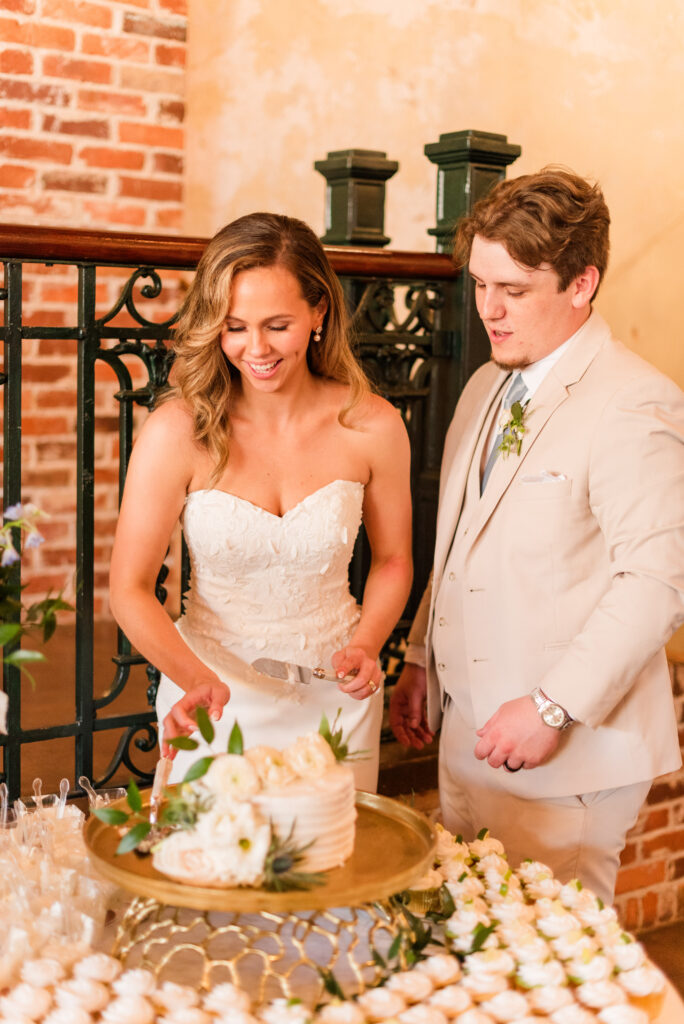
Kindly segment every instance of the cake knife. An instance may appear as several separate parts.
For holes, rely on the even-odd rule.
[[[337,676],[320,667],[311,668],[297,664],[293,662],[283,661],[277,659],[259,658],[251,663],[252,668],[263,675],[292,683],[309,685],[312,679],[319,679],[334,682],[340,682]],[[353,677],[354,673],[345,677],[347,681]]]
[[[157,823],[159,810],[163,797],[163,792],[168,780],[171,771],[173,760],[167,757],[161,757],[158,761],[156,767],[150,799],[149,823],[153,825]]]

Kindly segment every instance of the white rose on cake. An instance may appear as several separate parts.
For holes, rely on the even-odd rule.
[[[267,786],[281,786],[292,782],[296,777],[296,773],[285,760],[284,753],[276,748],[264,745],[260,745],[247,749],[244,755],[254,768],[262,785]]]
[[[239,755],[231,754],[223,754],[215,757],[204,777],[197,782],[192,784],[193,788],[199,788],[209,791],[217,802],[226,802],[231,804],[236,800],[245,800],[259,791],[261,787],[258,774],[253,766],[247,758]]]
[[[330,746],[320,733],[311,733],[298,739],[283,751],[283,757],[286,764],[291,768],[295,775],[305,778],[319,777],[335,766],[336,760]]]
[[[260,884],[263,878],[263,869],[271,838],[270,826],[260,817],[251,804],[237,802],[229,809],[215,808],[201,815],[194,830],[176,832],[153,849],[153,866],[162,873],[192,884],[228,886]]]

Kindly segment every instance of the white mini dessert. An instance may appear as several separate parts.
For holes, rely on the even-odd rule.
[[[43,1024],[90,1024],[94,1019],[90,1013],[84,1009],[76,1006],[68,1008],[61,1006],[52,1010],[46,1017],[42,1018]]]
[[[574,1004],[574,997],[571,991],[567,986],[559,985],[544,985],[531,989],[527,994],[527,1000],[532,1010],[539,1015],[548,1016],[566,1006]]]
[[[113,1000],[101,1014],[101,1019],[104,1024],[155,1024],[156,1012],[148,1000],[141,996],[133,996],[121,996]]]
[[[173,1010],[167,1011],[162,1018],[157,1017],[157,1022],[162,1021],[166,1024],[215,1024],[216,1018],[211,1014],[198,1007],[182,1006]]]
[[[596,1010],[612,1005],[626,1002],[627,998],[622,988],[617,983],[607,980],[588,981],[576,987],[574,991],[577,999],[586,1007]]]
[[[156,979],[153,973],[145,969],[137,968],[124,971],[112,984],[113,991],[120,996],[149,996],[156,992],[157,986]]]
[[[365,1020],[364,1014],[358,1004],[351,1000],[342,1000],[336,999],[325,1005],[317,1012],[317,1021],[321,1024],[364,1024]]]
[[[515,981],[520,988],[529,989],[544,986],[561,986],[567,984],[565,971],[561,963],[555,960],[548,960],[543,962],[535,962],[519,963],[516,968]]]
[[[647,959],[645,950],[642,944],[623,932],[613,941],[608,944],[603,943],[604,951],[610,956],[614,963],[617,971],[628,971],[643,966]]]
[[[367,1020],[371,1022],[379,1022],[397,1016],[407,1008],[406,1001],[400,993],[383,988],[368,989],[358,997],[358,1003]]]
[[[427,998],[434,990],[434,984],[427,973],[409,970],[393,973],[387,981],[385,987],[390,991],[399,993],[410,1004],[417,1003]]]
[[[490,1015],[476,1007],[473,1007],[459,1016],[458,1020],[458,1024],[493,1024],[493,1019]]]
[[[596,1024],[596,1018],[591,1011],[576,1003],[573,1003],[550,1013],[550,1020],[555,1024]]]
[[[76,977],[63,982],[58,989],[56,996],[58,1005],[67,1009],[78,1007],[91,1013],[97,1012],[105,1008],[112,999],[108,986],[91,978],[80,978]]]
[[[607,1007],[598,1012],[598,1020],[603,1024],[648,1024],[649,1016],[647,1012],[629,1004],[621,1004]]]
[[[493,853],[501,856],[505,856],[505,850],[502,843],[487,833],[482,839],[478,838],[468,844],[469,851],[474,860],[479,860]]]
[[[578,918],[565,909],[559,901],[541,897],[536,903],[536,924],[540,933],[550,940],[559,936],[566,932],[580,930],[581,926]]]
[[[503,1024],[529,1015],[529,1008],[526,997],[521,993],[510,990],[505,990],[480,1004],[480,1009],[492,1016],[499,1024]]]
[[[156,1006],[170,1010],[176,1009],[182,1007],[193,1007],[199,1005],[199,994],[194,988],[168,981],[165,981],[161,986],[156,989],[152,995],[152,1000]]]
[[[25,962],[21,970],[21,980],[37,987],[53,987],[66,976],[66,969],[60,962],[51,958],[42,958]]]
[[[440,987],[450,985],[458,981],[461,975],[460,961],[455,957],[448,954],[433,954],[416,964],[414,970],[426,973],[435,986]]]
[[[73,965],[73,975],[78,978],[88,978],[105,983],[114,981],[122,971],[122,965],[118,960],[104,953],[95,953]]]
[[[464,970],[471,975],[476,973],[497,974],[508,976],[512,975],[515,969],[515,962],[511,954],[505,950],[499,949],[488,949],[467,955],[464,961]]]
[[[283,998],[277,998],[261,1009],[259,1017],[264,1024],[309,1024],[312,1017],[312,1012],[304,1003]]]
[[[469,901],[483,894],[485,890],[484,884],[479,877],[464,870],[454,881],[450,878],[446,883],[447,888],[455,901]]]
[[[594,939],[584,931],[580,929],[571,929],[550,940],[550,945],[557,957],[562,961],[568,961],[592,956],[598,951],[598,947]]]
[[[219,1015],[226,1010],[238,1010],[250,1013],[252,1008],[251,999],[247,992],[230,982],[224,982],[211,988],[203,997],[202,1004],[203,1008]]]
[[[411,1006],[406,1010],[399,1014],[397,1019],[403,1024],[447,1024],[447,1018],[444,1013],[434,1006],[427,1004],[417,1004]]]
[[[575,984],[581,984],[587,982],[596,982],[610,979],[613,973],[613,963],[611,959],[601,953],[596,953],[591,956],[582,956],[567,962],[565,966],[568,978]]]
[[[652,1019],[657,1016],[661,1008],[665,996],[666,984],[665,976],[658,968],[651,964],[646,964],[631,970],[619,972],[615,978],[619,985],[627,994],[631,1004],[645,1011]]]
[[[481,1003],[491,998],[501,992],[506,991],[509,987],[507,979],[503,974],[490,973],[481,971],[464,975],[460,982],[467,990],[474,1002]]]
[[[471,1008],[473,1004],[469,992],[459,984],[452,984],[437,990],[429,997],[429,1003],[435,1006],[439,1009],[449,1018],[453,1018],[458,1016]]]
[[[5,996],[0,999],[0,1010],[8,1020],[13,1020],[13,1013],[16,1017],[23,1016],[31,1020],[38,1021],[49,1011],[53,1001],[52,995],[47,989],[38,987],[23,982],[16,986]]]

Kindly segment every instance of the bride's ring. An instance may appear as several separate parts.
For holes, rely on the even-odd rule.
[[[507,760],[504,760],[503,766],[507,771],[512,773],[520,770],[524,766],[521,763],[518,767],[513,768],[509,765]]]
[[[378,688],[378,684],[373,681],[374,680],[369,680],[367,684],[372,693],[376,692]]]

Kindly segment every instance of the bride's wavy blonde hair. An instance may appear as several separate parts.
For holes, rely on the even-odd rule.
[[[298,281],[303,297],[312,309],[325,298],[328,303],[320,342],[309,341],[307,360],[311,373],[349,385],[349,398],[338,416],[341,423],[348,422],[348,414],[370,390],[370,385],[351,349],[349,334],[349,321],[342,289],[319,240],[305,222],[283,215],[259,212],[241,217],[220,230],[209,243],[199,262],[195,278],[181,309],[175,332],[174,386],[159,398],[181,397],[192,413],[194,439],[207,449],[214,462],[211,484],[219,479],[228,461],[231,401],[239,373],[226,358],[220,346],[220,336],[231,304],[233,279],[241,271],[278,265],[286,268]]]

